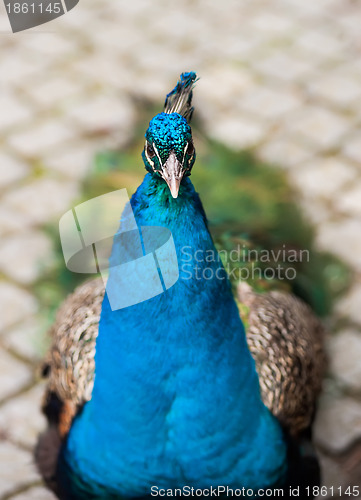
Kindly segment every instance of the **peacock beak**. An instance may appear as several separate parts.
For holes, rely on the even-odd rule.
[[[184,173],[182,165],[177,158],[173,150],[170,154],[162,168],[162,176],[169,188],[173,198],[177,198],[178,196],[181,181]]]

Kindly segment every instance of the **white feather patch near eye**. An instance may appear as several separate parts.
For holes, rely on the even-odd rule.
[[[152,168],[154,172],[156,172],[155,165],[154,161],[151,159],[147,151],[147,141],[146,141],[144,150],[146,158]],[[156,150],[153,143],[153,148],[156,153],[158,152]],[[158,158],[159,158],[159,155],[157,153]]]
[[[162,165],[162,161],[160,157],[159,153],[154,143],[153,142],[152,146],[155,153],[159,161],[159,164]]]

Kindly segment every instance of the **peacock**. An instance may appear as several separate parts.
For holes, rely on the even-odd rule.
[[[255,497],[266,488],[283,488],[286,499],[290,488],[318,485],[320,480],[318,461],[310,442],[310,430],[325,367],[324,328],[308,306],[293,295],[278,291],[256,294],[246,282],[240,283],[235,297],[220,258],[200,259],[198,255],[216,252],[201,201],[190,179],[196,156],[190,123],[193,112],[192,100],[196,73],[182,73],[174,89],[167,95],[163,111],[152,119],[146,132],[142,156],[147,173],[120,217],[120,229],[133,215],[138,229],[150,227],[166,228],[172,236],[178,264],[178,278],[175,283],[149,299],[121,308],[112,308],[107,285],[99,278],[83,283],[67,298],[60,308],[51,331],[53,341],[43,369],[48,379],[43,408],[49,425],[39,439],[35,454],[37,465],[46,483],[61,500],[147,498],[161,491],[171,494],[185,494],[188,487],[206,493],[207,488],[219,488],[218,493],[226,493],[225,488],[248,489]],[[117,234],[113,241],[110,262],[116,263],[125,255]]]

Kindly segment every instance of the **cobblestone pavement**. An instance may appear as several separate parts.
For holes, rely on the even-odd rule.
[[[201,77],[196,92],[197,113],[209,134],[235,148],[253,147],[261,158],[282,166],[297,189],[305,212],[316,227],[318,248],[332,251],[351,265],[354,284],[337,305],[329,324],[333,333],[328,342],[331,365],[316,422],[316,439],[322,453],[325,485],[360,484],[361,440],[361,136],[361,49],[361,2],[346,0],[250,0],[218,2],[211,0],[185,0],[171,3],[164,1],[84,0],[70,13],[42,27],[14,35],[10,33],[3,5],[0,20],[0,142],[0,236],[0,499],[50,500],[53,496],[44,489],[32,463],[32,450],[38,433],[45,425],[39,410],[42,388],[36,369],[44,344],[39,306],[32,292],[32,284],[53,260],[51,243],[41,229],[44,223],[55,222],[70,207],[91,164],[94,151],[107,146],[124,144],[131,133],[135,118],[134,97],[141,96],[160,102],[181,71],[195,68]]]

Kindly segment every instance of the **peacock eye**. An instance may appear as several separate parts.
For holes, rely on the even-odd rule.
[[[192,154],[193,156],[194,150],[194,146],[192,141],[191,141],[188,143],[187,154],[191,156]]]
[[[156,154],[153,147],[148,143],[146,145],[146,152],[149,158],[154,158]]]

